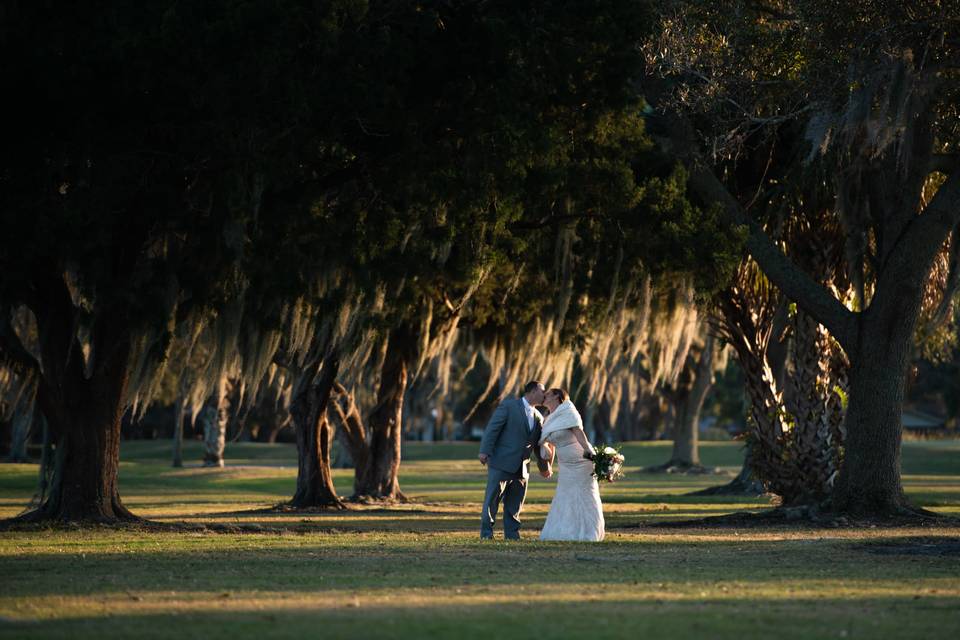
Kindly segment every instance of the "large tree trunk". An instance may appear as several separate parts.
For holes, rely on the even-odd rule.
[[[696,368],[694,381],[683,402],[679,404],[674,429],[674,438],[670,464],[681,467],[690,468],[702,467],[699,456],[699,423],[701,411],[707,395],[713,383],[714,339],[712,335],[708,335]]]
[[[714,341],[713,336],[708,335],[698,357],[691,353],[675,390],[669,395],[674,406],[673,445],[671,456],[667,463],[648,469],[650,471],[682,472],[687,471],[704,472],[699,457],[699,418],[705,400],[713,381]]]
[[[331,447],[333,439],[333,430],[326,416],[327,408],[339,366],[337,355],[329,355],[324,361],[317,380],[307,384],[292,402],[290,410],[296,433],[298,456],[298,471],[296,491],[289,505],[298,508],[326,507],[345,508],[334,487],[331,468]]]
[[[910,300],[901,298],[903,304],[894,309],[871,308],[862,315],[860,345],[851,359],[849,402],[845,419],[845,456],[832,498],[833,509],[855,515],[896,515],[909,510],[903,492],[900,473],[902,428],[902,410],[913,329],[912,323],[904,316],[910,316]]]
[[[25,519],[36,520],[114,522],[124,520],[139,520],[122,505],[118,490],[118,477],[121,419],[125,409],[124,397],[128,380],[129,339],[123,336],[112,342],[104,362],[98,363],[91,377],[86,380],[80,368],[66,367],[68,375],[61,377],[60,397],[56,398],[42,385],[38,399],[56,437],[54,471],[47,499],[38,510],[26,515]]]
[[[369,418],[370,443],[369,455],[364,466],[357,465],[357,490],[354,499],[366,499],[389,500],[405,499],[399,487],[398,477],[401,455],[403,399],[407,384],[409,363],[416,348],[415,337],[412,331],[402,325],[391,333],[382,367],[376,404]]]
[[[678,406],[673,431],[673,443],[671,457],[667,464],[670,468],[683,469],[696,468],[701,466],[699,455],[699,448],[698,427],[700,412],[706,394],[700,397],[699,402],[691,396]]]

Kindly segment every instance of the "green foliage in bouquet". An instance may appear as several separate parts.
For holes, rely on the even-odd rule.
[[[604,482],[611,483],[623,476],[622,468],[625,461],[624,455],[620,453],[621,446],[603,446],[602,448],[598,448],[593,457],[594,467],[593,476],[597,478],[598,482]]]

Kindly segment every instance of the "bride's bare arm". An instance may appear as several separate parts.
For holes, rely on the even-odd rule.
[[[541,447],[541,456],[548,464],[552,464],[554,460],[555,448],[550,442],[545,442]]]
[[[583,430],[579,428],[574,428],[572,430],[576,439],[581,446],[585,452],[591,453],[591,456],[595,454],[595,451],[588,441]]]

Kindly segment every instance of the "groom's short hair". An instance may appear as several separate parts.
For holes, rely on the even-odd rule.
[[[523,390],[523,396],[538,388],[542,385],[539,381],[529,381],[525,386]]]

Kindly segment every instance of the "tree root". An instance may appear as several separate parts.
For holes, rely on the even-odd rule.
[[[722,469],[714,467],[712,468],[697,464],[691,464],[684,461],[675,460],[671,460],[660,465],[645,467],[640,470],[644,473],[660,473],[690,475],[718,475],[723,473]]]
[[[766,492],[761,484],[755,481],[745,481],[738,477],[726,484],[710,487],[685,494],[688,496],[730,496],[753,497],[760,497],[766,494]]]
[[[409,504],[413,502],[403,492],[398,490],[394,495],[380,496],[382,495],[359,494],[355,494],[347,498],[348,502],[356,503],[366,505],[384,505]]]
[[[49,516],[40,509],[37,509],[8,519],[0,520],[0,531],[53,529],[76,530],[84,528],[96,528],[129,529],[150,528],[156,526],[163,526],[162,524],[132,515],[120,518],[115,517],[95,516],[80,518],[72,518]]]
[[[300,504],[293,501],[278,504],[271,508],[264,511],[289,513],[304,512],[316,512],[343,511],[351,509],[346,502],[339,498],[333,502],[333,500],[311,504]]]
[[[114,500],[111,506],[114,515],[94,511],[86,512],[86,510],[64,512],[48,503],[42,505],[11,518],[0,521],[0,530],[14,529],[23,526],[30,527],[35,526],[75,528],[79,526],[106,526],[110,527],[139,526],[151,522],[132,513],[118,500]]]

